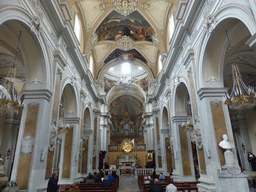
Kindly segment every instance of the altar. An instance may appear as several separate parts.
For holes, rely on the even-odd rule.
[[[119,163],[120,174],[127,173],[131,173],[135,174],[136,172],[136,160],[120,160]]]

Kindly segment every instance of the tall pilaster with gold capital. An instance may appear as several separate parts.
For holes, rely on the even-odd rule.
[[[25,103],[25,107],[22,114],[18,136],[17,145],[15,153],[15,156],[11,178],[11,180],[16,180],[18,184],[19,190],[35,191],[38,186],[42,185],[41,181],[45,180],[44,175],[44,171],[46,166],[46,162],[42,155],[41,155],[45,147],[48,147],[48,139],[47,141],[48,134],[49,124],[50,104],[51,92],[47,90],[27,90],[23,92]]]

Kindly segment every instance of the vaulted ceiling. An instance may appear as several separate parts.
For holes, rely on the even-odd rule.
[[[158,55],[168,51],[167,32],[168,19],[171,13],[175,14],[179,0],[69,0],[68,3],[73,16],[77,11],[83,23],[83,37],[81,45],[82,54],[93,55],[94,64],[93,75],[96,80],[102,80],[104,74],[109,69],[108,65],[114,61],[120,59],[120,55],[126,55],[127,52],[135,58],[139,55],[141,61],[144,69],[151,75],[150,78],[156,78],[158,74],[158,67],[157,65]],[[119,50],[119,59],[112,56]],[[60,0],[61,2],[65,0]]]

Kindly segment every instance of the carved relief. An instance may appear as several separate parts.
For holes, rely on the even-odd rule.
[[[109,7],[110,7],[110,4],[105,2],[100,2],[100,4],[99,5],[94,7],[94,9],[98,9],[102,11],[103,11]]]
[[[26,154],[24,155],[29,155],[27,154],[32,153],[32,149],[34,144],[34,138],[32,137],[28,134],[27,136],[22,139],[21,144],[21,153]]]
[[[31,29],[37,36],[39,34],[40,30],[40,21],[38,17],[34,16],[31,20],[30,22],[31,24]]]
[[[57,133],[55,129],[53,127],[50,133],[49,149],[49,151],[53,151],[55,147]]]
[[[158,47],[161,48],[161,44],[160,40],[158,36],[158,33],[154,33],[152,36],[153,44]]]
[[[130,14],[135,11],[136,11],[137,1],[138,0],[113,0],[114,11],[115,11],[121,14],[122,15],[126,16]]]
[[[122,37],[121,39],[117,41],[117,48],[118,48],[124,51],[128,51],[134,49],[134,41],[130,38],[127,36],[122,36]]]
[[[198,149],[202,149],[203,145],[202,143],[201,132],[200,128],[197,126],[194,128],[193,134],[192,132],[191,140],[194,142],[196,142]]]

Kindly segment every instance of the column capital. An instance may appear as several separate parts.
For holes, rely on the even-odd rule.
[[[52,92],[46,89],[41,89],[39,90],[23,90],[22,93],[24,97],[24,99],[44,99],[48,101],[51,99],[52,93]]]
[[[203,99],[205,97],[223,97],[228,90],[228,88],[202,88],[200,89],[199,89],[197,93],[200,99]]]

